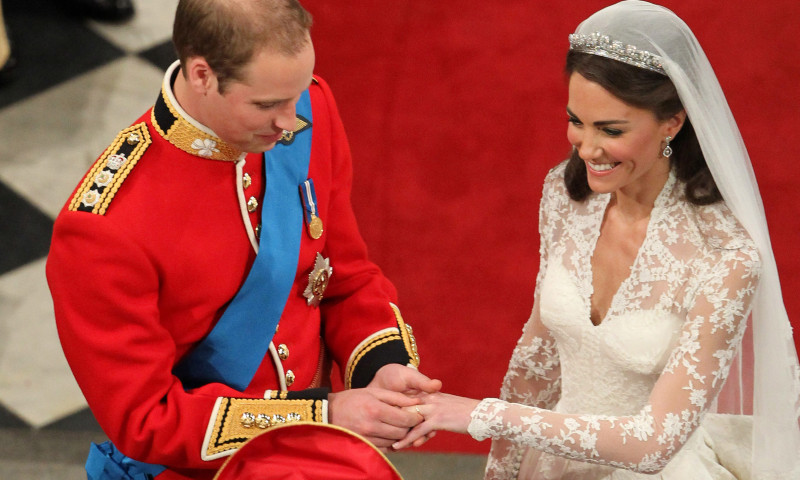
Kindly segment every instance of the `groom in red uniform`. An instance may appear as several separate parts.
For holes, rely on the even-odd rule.
[[[169,68],[154,107],[118,135],[85,176],[56,220],[47,269],[63,350],[92,411],[112,442],[93,446],[87,466],[91,479],[149,475],[162,479],[211,478],[227,456],[258,433],[293,422],[326,422],[353,430],[385,451],[422,418],[399,407],[415,405],[414,392],[438,390],[440,384],[416,371],[419,360],[412,332],[395,304],[396,290],[368,258],[350,205],[351,158],[343,127],[327,83],[313,75],[314,51],[309,35],[310,15],[294,0],[181,0],[176,13],[173,40],[180,60]],[[327,386],[332,360],[340,366],[346,390],[332,394]]]

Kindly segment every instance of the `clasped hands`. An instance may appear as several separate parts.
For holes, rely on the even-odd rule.
[[[465,433],[469,423],[470,413],[479,401],[440,393],[441,382],[430,378],[412,368],[397,364],[382,366],[369,385],[365,388],[340,391],[329,395],[329,422],[349,429],[364,437],[385,453],[411,446],[418,447],[434,436],[436,430],[447,430]]]

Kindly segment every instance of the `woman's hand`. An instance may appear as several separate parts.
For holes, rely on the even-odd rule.
[[[401,440],[391,445],[396,451],[415,443],[418,439],[427,436],[437,430],[445,430],[460,433],[467,433],[467,429],[471,420],[471,413],[481,401],[472,399],[441,393],[435,393],[420,396],[422,404],[403,408],[409,411],[414,411],[423,417],[424,421],[415,427]]]

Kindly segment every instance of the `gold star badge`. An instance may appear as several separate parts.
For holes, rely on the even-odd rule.
[[[307,305],[316,307],[319,306],[332,274],[332,269],[328,258],[324,258],[320,253],[317,253],[314,267],[312,271],[309,275],[309,282],[303,294],[307,301]]]

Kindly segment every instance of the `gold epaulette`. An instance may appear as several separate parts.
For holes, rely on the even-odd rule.
[[[101,215],[105,214],[111,202],[122,184],[138,161],[152,142],[146,123],[142,122],[127,128],[119,133],[114,141],[93,165],[69,204],[69,211],[83,211]]]
[[[232,454],[248,440],[268,429],[293,422],[308,422],[327,423],[327,399],[292,399],[287,397],[287,392],[271,393],[270,398],[260,399],[252,399],[221,397],[218,398],[211,416],[201,454],[204,461],[212,460]]]

